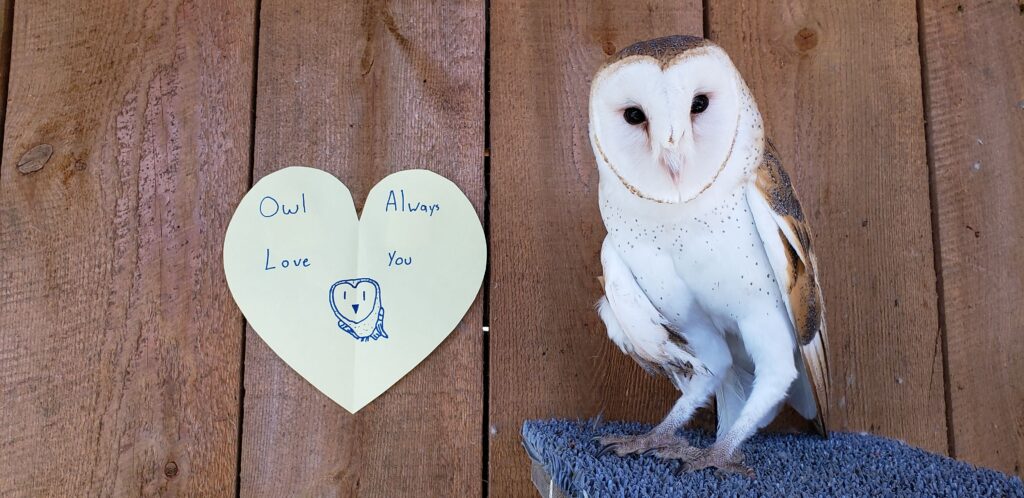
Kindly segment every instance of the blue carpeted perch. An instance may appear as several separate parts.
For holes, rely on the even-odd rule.
[[[815,435],[785,434],[767,434],[754,436],[743,447],[747,462],[759,475],[753,480],[738,476],[719,477],[711,469],[676,476],[677,462],[668,462],[652,457],[606,455],[598,458],[599,446],[592,438],[605,434],[642,433],[651,427],[635,423],[599,423],[584,421],[547,420],[526,422],[522,428],[523,443],[532,459],[540,465],[558,488],[568,496],[581,497],[780,496],[900,496],[1024,497],[1024,486],[1021,479],[923,451],[901,442],[863,433],[833,433],[827,441]],[[699,432],[685,432],[695,446],[706,446],[712,441],[711,435]]]

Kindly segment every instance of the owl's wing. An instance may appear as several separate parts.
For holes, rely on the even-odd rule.
[[[683,337],[668,329],[668,322],[654,306],[637,282],[632,272],[607,237],[602,247],[601,258],[604,273],[603,284],[605,295],[598,305],[598,311],[608,330],[608,335],[621,350],[632,357],[646,370],[653,373],[664,373],[674,381],[673,374],[690,376],[695,369],[704,368],[702,363],[696,359]]]
[[[817,265],[811,245],[810,230],[788,176],[769,142],[753,182],[748,186],[747,199],[758,231],[790,315],[816,407],[814,419],[822,436],[827,434],[824,424],[830,387],[827,346],[828,342],[824,303],[819,281]],[[806,417],[811,419],[807,410],[801,410],[798,401],[794,406]],[[799,396],[800,389],[795,386],[792,395]]]
[[[389,337],[384,328],[384,311],[383,307],[379,307],[378,316],[375,326],[373,335],[374,339],[387,338]]]

